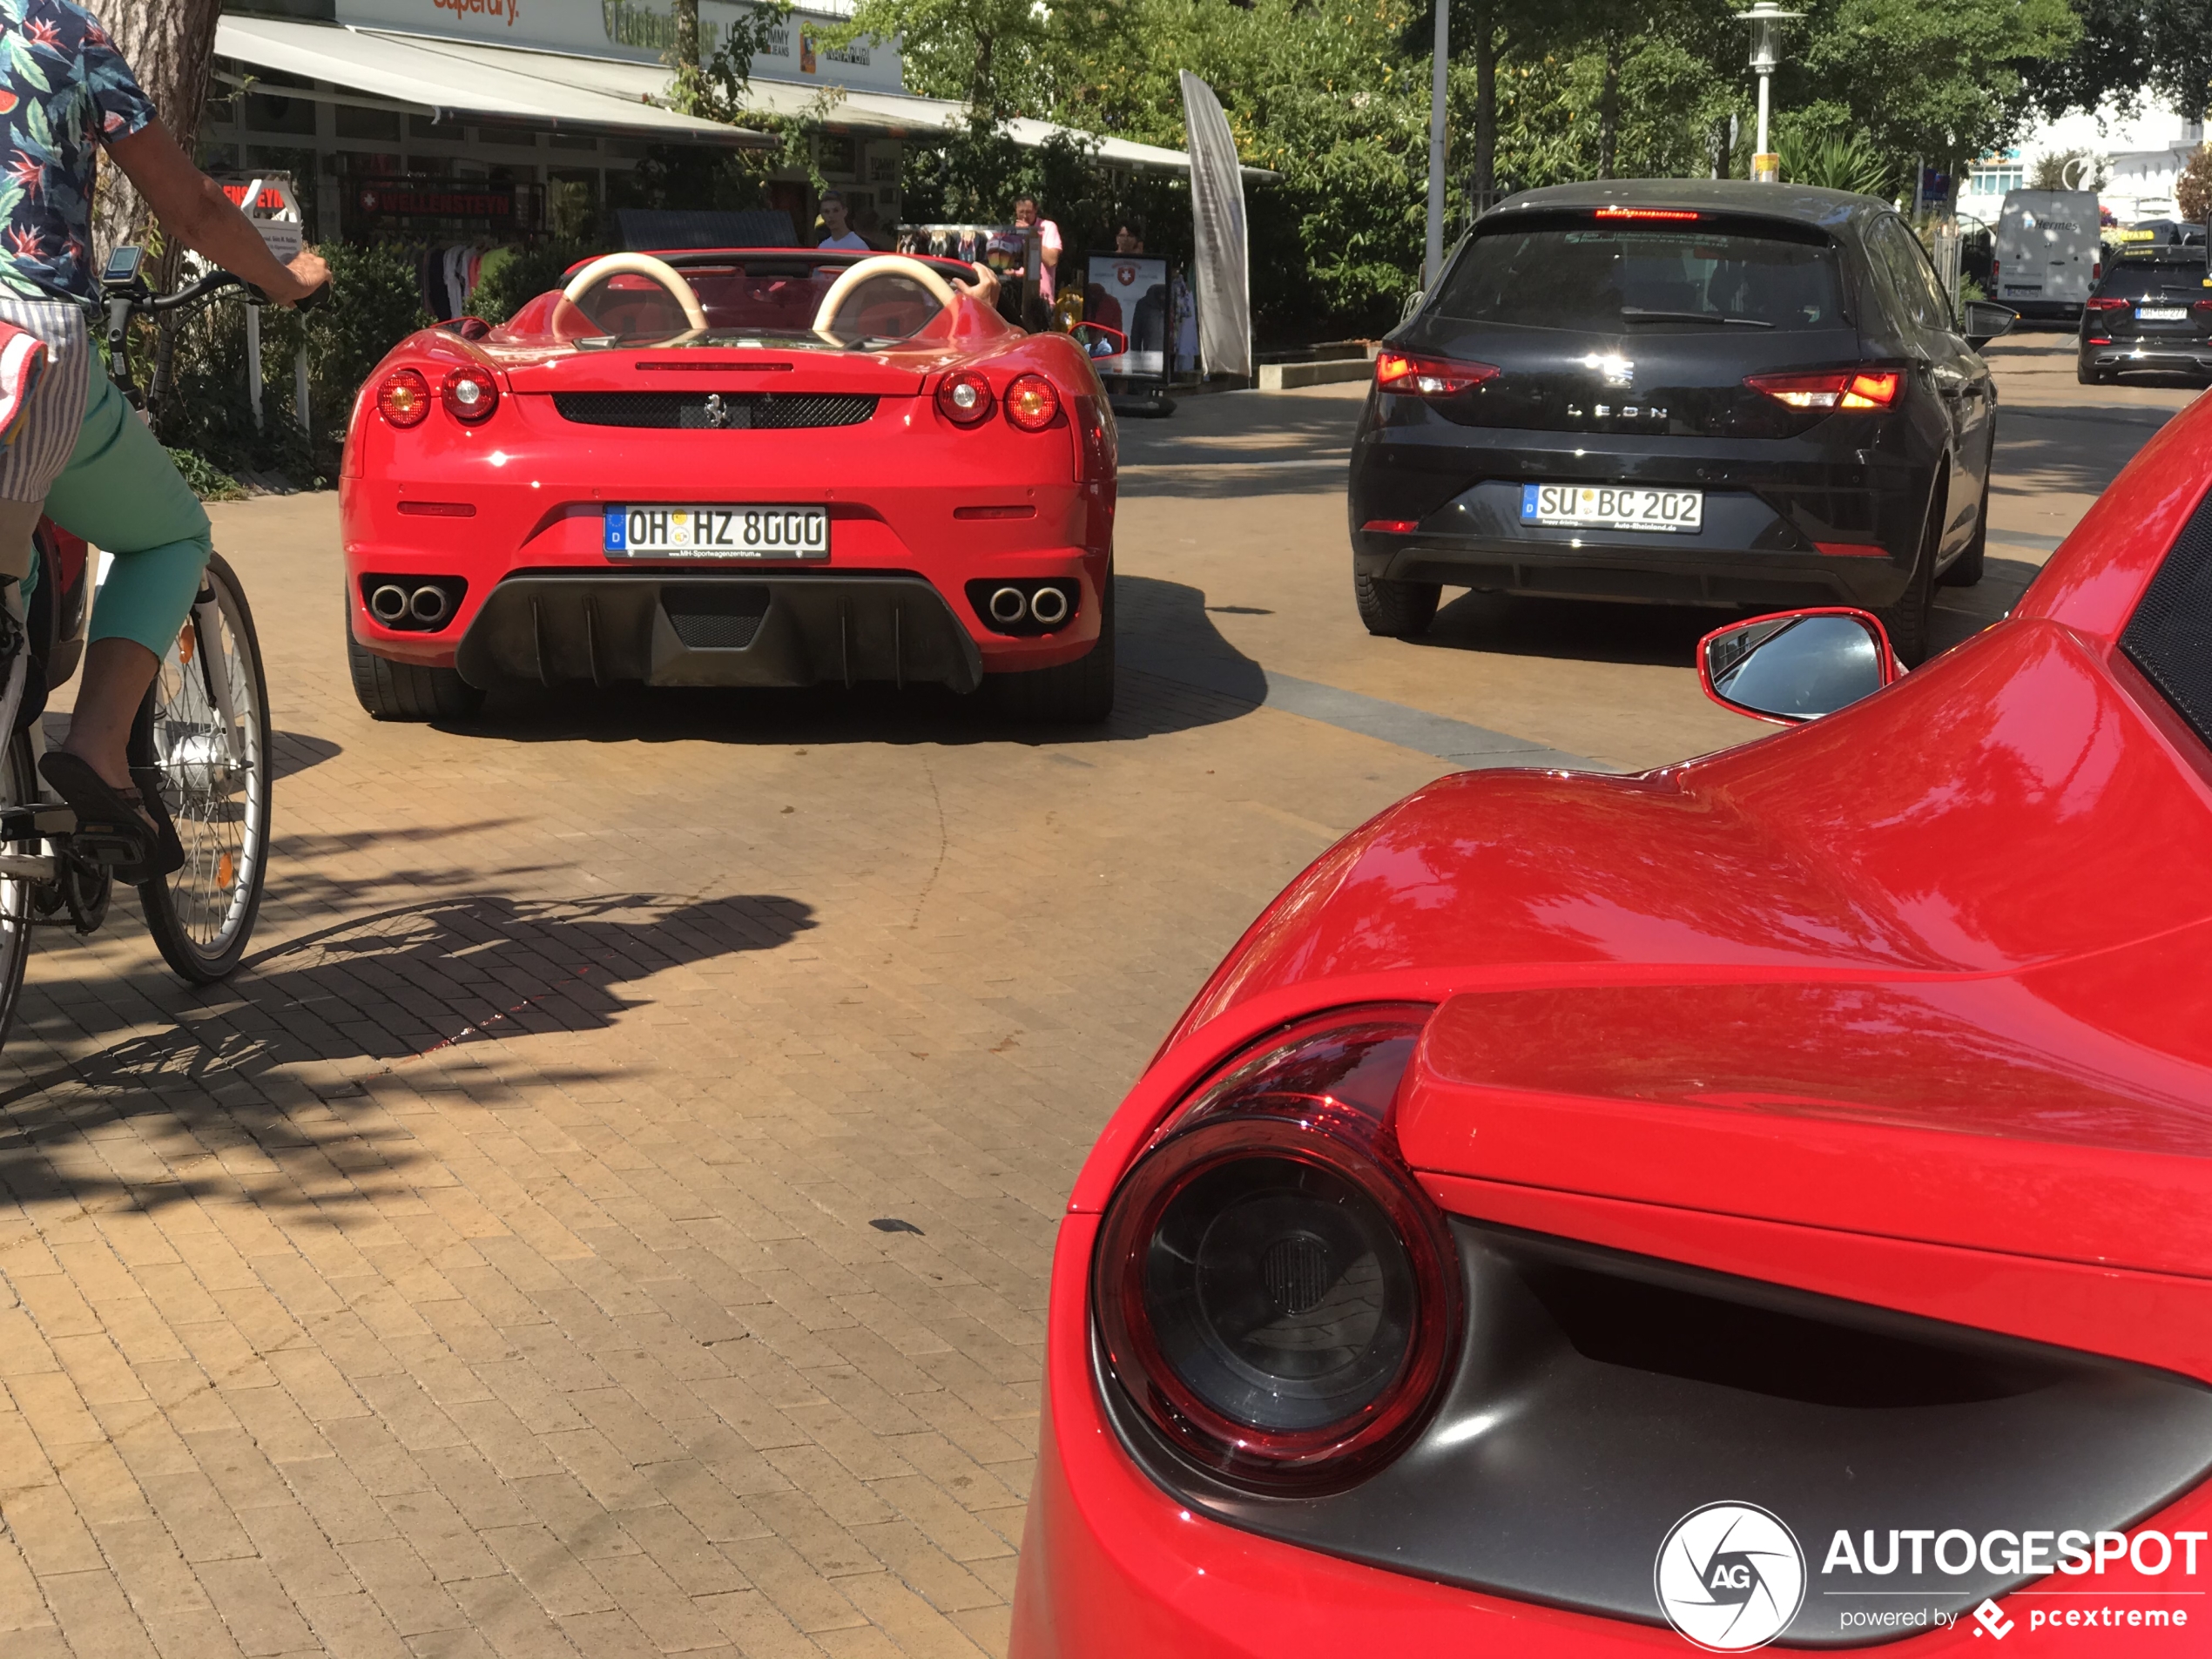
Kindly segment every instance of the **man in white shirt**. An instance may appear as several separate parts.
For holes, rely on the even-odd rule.
[[[849,226],[846,206],[840,194],[833,190],[825,191],[819,199],[819,211],[820,219],[829,233],[818,246],[822,248],[867,252],[870,246]]]
[[[1025,229],[1034,226],[1039,230],[1041,247],[1040,273],[1040,294],[1048,307],[1055,300],[1056,267],[1062,249],[1062,238],[1056,223],[1041,218],[1038,204],[1033,197],[1025,195],[1017,198],[1014,205],[1014,221],[1016,226]]]

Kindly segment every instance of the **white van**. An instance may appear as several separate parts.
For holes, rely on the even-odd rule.
[[[2076,321],[2101,271],[2099,199],[2095,191],[2013,190],[2006,194],[1994,236],[1991,298],[2026,317]]]

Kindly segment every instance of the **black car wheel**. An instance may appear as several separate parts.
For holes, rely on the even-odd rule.
[[[427,668],[378,657],[354,638],[350,626],[347,631],[347,653],[353,686],[361,706],[374,718],[384,721],[418,722],[464,718],[478,711],[484,699],[484,692],[465,682],[453,668]]]
[[[1099,633],[1092,650],[1073,662],[1042,669],[985,675],[985,686],[995,710],[1003,716],[1024,723],[1095,724],[1109,718],[1114,705],[1116,671],[1116,628],[1113,574],[1109,569],[1101,596]]]
[[[2077,362],[2077,379],[2080,383],[2087,385],[2104,384],[2111,378],[2107,372],[2094,367],[2085,358]]]
[[[1406,582],[1371,577],[1354,572],[1355,601],[1361,621],[1370,633],[1379,637],[1410,638],[1424,633],[1433,620],[1440,601],[1440,583]]]
[[[1893,605],[1875,610],[1887,633],[1897,656],[1907,669],[1919,666],[1930,654],[1932,639],[1935,560],[1941,543],[1942,504],[1946,498],[1945,481],[1939,478],[1929,509],[1918,559],[1905,592]]]
[[[1979,583],[1985,574],[1989,504],[1991,489],[1989,474],[1986,470],[1974,533],[1966,549],[1938,578],[1939,584],[1951,587],[1970,587]]]

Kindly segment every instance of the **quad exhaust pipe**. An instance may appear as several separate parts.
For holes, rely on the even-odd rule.
[[[1039,588],[1029,600],[1029,613],[1038,624],[1048,628],[1055,627],[1067,619],[1070,605],[1064,590],[1056,586],[1047,585]]]
[[[426,583],[410,590],[397,583],[383,583],[373,589],[368,597],[368,607],[374,617],[385,627],[398,629],[410,624],[432,631],[441,626],[452,615],[452,599],[442,587]]]
[[[1004,626],[1016,625],[1022,621],[1029,608],[1028,597],[1018,588],[1009,585],[995,590],[988,599],[988,610],[992,620]]]

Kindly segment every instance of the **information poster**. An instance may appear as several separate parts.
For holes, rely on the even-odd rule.
[[[1118,355],[1094,359],[1094,367],[1101,375],[1158,379],[1163,374],[1163,354],[1167,334],[1170,293],[1168,262],[1164,258],[1094,252],[1088,259],[1089,280],[1084,290],[1083,320],[1123,332],[1128,338],[1128,349]]]

